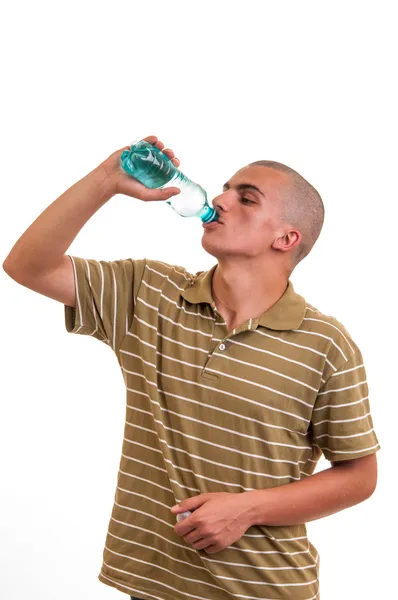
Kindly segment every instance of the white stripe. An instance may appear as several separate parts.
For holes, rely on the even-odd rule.
[[[164,462],[170,464],[176,472],[179,471],[192,474],[194,478],[222,485],[224,490],[226,486],[238,488],[247,492],[254,491],[258,488],[252,488],[244,486],[239,482],[235,483],[224,480],[215,479],[198,473],[191,469],[185,468],[174,463],[170,460],[163,457]],[[210,446],[221,448],[230,452],[234,452],[240,455],[252,457],[266,460],[266,458],[258,455],[237,451],[231,448],[206,441],[196,437],[181,433],[182,437],[196,440]],[[275,476],[268,474],[262,474],[262,476],[274,479],[286,479],[299,481],[301,477],[294,477],[293,475],[279,476]],[[200,489],[186,485],[182,485],[176,482],[175,483],[185,491],[188,490],[194,493],[200,493]],[[124,436],[124,440],[128,443],[145,447],[151,451],[153,448],[129,439]],[[156,435],[155,431],[144,427],[127,423],[129,425],[133,427]],[[154,466],[149,463],[145,463],[145,461],[141,461],[132,457],[128,457],[130,460],[151,466]],[[166,441],[159,438],[159,442],[170,448]],[[209,462],[213,462],[202,459],[204,463]],[[158,469],[167,473],[166,470],[160,468]],[[223,468],[229,466],[220,464]],[[171,447],[177,450],[181,450],[175,447]],[[186,454],[191,457],[192,455],[188,453]],[[177,499],[178,503],[182,499]],[[235,469],[241,472],[241,469]],[[255,475],[261,475],[256,472]],[[123,454],[124,458],[127,456]],[[251,473],[249,470],[247,473]],[[170,481],[172,481],[169,475]]]
[[[145,321],[141,319],[135,314],[134,317],[137,320],[148,327],[156,331],[157,331],[157,327],[152,325],[151,325]]]
[[[103,318],[103,305],[104,285],[104,275],[103,268],[100,262],[98,261],[94,261],[98,263],[100,268],[101,274],[101,293],[100,310],[100,314],[102,320]]]
[[[169,553],[164,552],[156,548],[124,538],[117,536],[109,531],[110,536],[121,541],[136,545],[140,547],[146,548],[152,551],[154,550],[159,553],[162,554],[173,561],[181,563],[186,565],[186,561],[181,560],[174,557]],[[303,570],[316,567],[316,564],[309,564],[311,565],[300,567],[293,566],[279,567],[262,567],[254,566],[250,565],[250,569],[251,568],[257,569],[262,571],[289,570]],[[248,567],[249,565],[245,564],[233,563],[227,563],[232,566],[237,566]],[[198,569],[208,572],[206,568],[202,566],[196,565],[191,565]],[[215,575],[217,579],[233,579],[228,577]],[[240,580],[241,583],[252,583],[245,580]],[[145,529],[136,527],[142,531],[146,531]],[[154,534],[164,539],[162,535]],[[156,533],[150,531],[148,533]],[[228,546],[232,548],[234,546]]]
[[[297,344],[276,338],[268,334],[264,334],[264,332],[258,332],[264,335],[276,339],[282,342],[291,344],[309,350],[325,357],[329,365],[335,370],[336,370],[334,366],[327,360],[326,355],[311,348],[305,346],[301,346]],[[169,279],[169,277],[164,274],[160,273],[146,264],[146,268],[160,275],[174,285],[178,290],[182,291],[185,289],[180,287]],[[303,330],[293,330],[295,331],[315,335],[319,335],[331,341],[341,353],[345,357],[343,352],[332,339],[322,334],[318,334],[314,332],[307,332]],[[184,308],[179,306],[174,302],[162,293],[161,289],[155,288],[148,284],[143,280],[144,284],[154,290],[160,292],[163,297],[168,301],[174,304],[186,312]],[[338,330],[344,338],[352,351],[352,349],[348,341],[341,330],[326,321],[323,321],[316,319],[307,318],[303,320],[312,320],[322,322],[331,326]],[[152,308],[158,311],[159,309],[157,307],[147,304],[147,306]],[[185,327],[171,320],[169,321],[178,326]],[[251,329],[252,319],[250,319],[248,329]],[[204,318],[211,319],[211,318],[204,315],[198,315]],[[234,329],[232,334],[235,335],[237,329]],[[197,332],[197,330],[186,329],[188,330]],[[141,298],[137,298],[140,300],[145,303]],[[194,314],[193,312],[188,314]]]
[[[143,279],[142,282],[148,288],[160,293],[162,292],[162,290],[153,286],[149,284]],[[179,287],[178,289],[180,289]]]
[[[281,360],[284,360],[291,363],[296,364],[314,372],[322,376],[322,372],[302,362],[291,359],[284,356],[259,347],[251,346],[247,344],[236,341],[238,340],[229,339],[229,343],[238,345],[253,351],[271,355]],[[219,341],[224,341],[220,339]]]
[[[71,255],[70,257],[72,260],[73,267],[75,276],[75,290],[77,301],[78,309],[79,321],[80,325],[76,331],[75,333],[78,333],[83,326],[82,315],[81,305],[80,300],[78,284],[78,280],[76,267],[74,259]]]
[[[161,468],[142,460],[128,456],[122,453],[122,457],[127,460],[133,461],[145,466],[158,470],[167,475],[169,481],[185,491],[186,492],[188,490],[196,494],[200,492],[199,488],[194,488],[189,486],[180,484],[177,480],[172,479],[167,473],[166,469]],[[145,445],[135,441],[129,440],[126,438],[123,439],[128,443],[133,444],[136,446],[140,446],[153,451],[160,453],[160,450]]]
[[[274,425],[251,417],[247,417],[231,410],[227,410],[218,406],[208,406],[208,410],[213,410],[237,417],[242,420],[250,421],[250,423],[257,423],[265,427],[269,427],[272,429],[278,429],[306,437],[308,433],[300,431],[296,431],[287,427],[283,427],[280,425]],[[195,400],[186,396],[182,396],[161,390],[160,392],[166,397],[175,398],[203,407],[203,402]],[[158,403],[151,398],[147,392],[142,392],[132,388],[126,387],[127,391],[144,396],[152,402]],[[156,387],[156,384],[146,379],[144,375],[136,374],[144,378],[147,382]],[[293,465],[298,464],[294,461],[286,461]],[[180,413],[179,416],[184,417]],[[125,352],[125,349],[120,352]],[[307,461],[303,460],[304,464]],[[316,463],[318,461],[312,461]]]
[[[178,341],[168,337],[162,334],[157,331],[157,335],[161,338],[163,339],[192,350],[199,352],[205,353],[206,355],[208,354],[208,350],[206,349],[202,349],[198,347],[191,346]],[[128,332],[128,335],[137,339],[140,343],[150,347],[156,350],[157,346],[144,341],[137,335],[130,332]]]
[[[180,292],[185,290],[185,288],[181,287],[178,286],[175,282],[170,279],[168,275],[164,275],[160,273],[154,269],[150,267],[146,264],[145,268],[157,273],[162,276],[164,280],[168,281],[170,283],[180,291]],[[161,290],[154,288],[151,289],[156,289],[157,291],[161,291]],[[143,277],[142,282],[145,283],[144,278]],[[149,287],[152,287],[148,285],[150,284],[145,284]]]
[[[212,334],[208,334],[200,330],[186,327],[183,325],[159,313],[159,317],[187,331],[193,332],[194,333],[198,333],[203,336],[212,338]]]
[[[146,597],[149,597],[154,600],[164,600],[159,597],[154,595],[147,592],[143,592],[139,591],[135,588],[133,588],[121,583],[119,579],[114,579],[104,574],[101,568],[100,576],[104,579],[122,588],[124,588],[130,592],[134,593],[129,595],[137,596],[135,595],[137,594],[141,595],[144,594],[146,600]],[[182,594],[189,599],[198,600],[210,600],[209,598],[205,598],[201,596],[194,596],[186,594]],[[319,591],[316,595],[308,598],[302,600],[315,600],[319,599]],[[245,600],[258,600],[257,598],[245,596]],[[139,576],[134,574],[135,577],[139,577],[142,579],[146,579],[146,577]],[[272,599],[263,597],[261,600],[274,600]],[[202,561],[206,559],[202,557]],[[182,592],[179,590],[180,594]]]
[[[314,353],[325,358],[325,360],[331,367],[334,371],[338,370],[334,366],[328,359],[326,354],[319,351],[310,347],[291,342],[277,337],[264,332],[259,329],[255,329],[255,333],[265,336],[283,343],[297,347]]]
[[[293,461],[272,459],[268,457],[249,453],[225,446],[213,443],[208,440],[187,434],[179,429],[167,426],[160,420],[155,418],[152,412],[128,405],[130,409],[150,416],[155,422],[160,424],[164,429],[179,434],[184,438],[193,439],[215,447],[227,449],[240,455],[257,458],[268,461],[281,463],[282,462],[297,465],[297,461]],[[246,439],[254,439],[271,446],[279,446],[303,450],[311,450],[312,446],[299,446],[282,443],[273,442],[254,436],[247,435],[202,421],[161,407],[159,403],[150,399],[151,402],[159,407],[164,412],[176,415],[186,420],[200,423],[205,425],[209,428],[219,429]],[[187,455],[192,458],[243,473],[262,477],[262,473],[255,472],[244,469],[237,468],[230,465],[206,459],[179,448],[169,445],[166,440],[160,440],[166,445],[168,449],[172,448]],[[131,422],[126,420],[126,424],[144,431],[156,434],[155,430]],[[270,476],[277,479],[283,477],[275,476]],[[291,477],[287,475],[282,478]]]
[[[145,482],[149,484],[157,487],[172,494],[173,494],[172,490],[169,487],[163,486],[153,481],[146,479],[135,474],[134,475],[130,473],[126,472],[121,469],[119,469],[119,473],[120,473],[125,476]],[[154,450],[153,448],[150,449]]]
[[[313,408],[313,412],[325,409],[326,408],[339,408],[354,405],[360,403],[361,403],[365,400],[367,400],[370,398],[367,396],[362,398],[358,400],[352,402],[340,404],[332,405],[331,404],[322,406],[317,408]]]
[[[92,296],[92,311],[93,313],[96,326],[95,330],[89,335],[92,336],[98,331],[98,325],[96,313],[94,298],[93,293]],[[91,275],[90,266],[88,261],[86,260],[88,259],[84,259],[86,263],[88,272],[88,277],[90,289],[92,292]]]
[[[197,333],[206,337],[212,337],[212,335],[210,334],[204,333],[203,331],[196,329],[189,328],[180,324],[160,313],[158,307],[151,305],[142,299],[141,298],[137,298],[137,300],[141,302],[148,307],[153,309],[157,311],[159,317],[171,323],[176,326],[180,327],[185,330],[190,332]],[[137,317],[136,318],[145,324],[151,327],[153,327],[149,325],[144,321],[143,321]],[[152,328],[156,329],[155,327]]]
[[[176,577],[185,581],[190,581],[198,585],[208,585],[223,592],[224,593],[226,591],[221,588],[205,581],[200,581],[190,578],[185,575],[183,577],[178,575],[170,570],[153,563],[134,557],[134,559],[130,556],[119,553],[112,550],[107,546],[104,547],[112,554],[126,558],[166,571],[175,578]],[[295,583],[277,584],[260,581],[261,582],[251,582],[261,585],[276,587],[296,587],[307,586],[317,582],[316,579],[306,583]],[[103,564],[114,571],[132,575],[133,577],[137,577],[136,573],[131,572],[120,569],[107,564],[104,559]],[[146,581],[152,581],[181,593],[181,591],[162,582],[146,577]],[[199,598],[202,600],[211,600],[200,596],[189,596],[195,598]],[[245,596],[245,600],[251,599],[252,600],[259,600],[258,598]],[[241,597],[241,594],[229,594],[234,596]],[[238,579],[230,578],[234,581],[241,582]],[[190,562],[186,562],[187,565],[192,566]],[[232,548],[235,550],[242,550],[239,548]],[[221,578],[221,576],[216,576],[217,578]]]
[[[373,427],[372,429],[368,430],[368,431],[356,434],[350,435],[341,436],[331,435],[326,433],[321,435],[317,435],[317,439],[321,438],[322,437],[336,438],[340,439],[360,437],[368,434],[374,431]]]
[[[231,392],[227,392],[220,389],[199,383],[169,375],[157,370],[154,364],[144,360],[141,356],[133,354],[132,355],[142,360],[146,364],[155,368],[157,374],[159,374],[166,378],[168,378],[195,386],[210,390],[232,397],[243,400],[246,403],[257,405],[264,409],[267,408],[272,411],[277,412],[291,416],[306,423],[310,423],[310,420],[290,412],[275,408],[263,403],[234,394]],[[144,378],[149,383],[158,389],[156,384],[147,380],[143,374],[128,370],[123,367],[121,367],[124,372]]]
[[[229,344],[235,344],[254,351],[270,355],[282,360],[301,366],[318,374],[322,374],[322,372],[304,363],[297,361],[267,350],[239,342],[236,340],[229,339]],[[176,344],[190,349],[208,354],[208,349],[203,349],[199,347],[185,344],[162,334],[157,331],[157,335],[161,338]],[[128,332],[128,335],[137,338],[139,342],[147,345],[156,350],[156,346],[143,341],[138,335]],[[223,342],[226,338],[219,338],[213,337],[214,342]],[[152,327],[145,321],[135,316],[140,322],[150,327]],[[258,365],[252,363],[248,363],[255,367]]]
[[[327,423],[335,423],[352,422],[361,420],[369,416],[371,412],[369,412],[364,415],[359,417],[349,419],[333,420],[325,420],[317,422],[314,422],[314,425],[319,426],[320,424]]]
[[[293,396],[288,395],[275,389],[253,381],[231,375],[225,372],[209,368],[205,370],[222,375],[223,377],[241,381],[247,384],[276,393],[277,394],[294,400],[310,408],[314,407],[313,405]],[[155,353],[163,358],[192,368],[202,370],[202,365],[198,365],[177,359],[157,351]],[[122,353],[135,357],[140,358],[140,356],[131,352],[123,350]],[[222,355],[215,353],[215,355],[223,357]],[[302,383],[297,380],[293,380],[297,383]],[[151,363],[146,363],[151,365],[155,367],[155,365]],[[311,388],[316,392],[316,388]],[[236,361],[240,363],[244,361]],[[280,377],[284,377],[282,373]],[[307,387],[306,384],[301,384]],[[243,364],[249,364],[248,362]],[[289,379],[286,375],[287,380]]]
[[[296,401],[312,409],[313,405],[302,400],[296,397],[282,392],[273,388],[242,378],[214,369],[207,367],[206,370],[207,371],[218,374],[226,378],[226,377],[249,384],[264,390],[270,391],[283,397],[291,399]]]
[[[289,432],[306,437],[308,433],[304,432],[301,432],[277,425],[271,424],[264,421],[236,413],[231,410],[227,410],[213,405],[207,407],[209,410],[216,411],[237,417],[241,420],[246,420],[252,423],[256,423],[262,426]],[[199,401],[180,395],[169,393],[171,392],[159,391],[166,397],[176,398],[195,405],[202,407],[204,406],[203,402]],[[154,402],[147,393],[127,387],[127,391],[144,396]],[[157,387],[155,383],[145,380],[155,387]],[[296,461],[285,461],[295,465]],[[185,417],[179,413],[180,418],[184,418]],[[139,375],[142,377],[146,379],[144,375]],[[268,460],[274,460],[273,458]],[[316,463],[318,461],[312,461]]]
[[[328,449],[331,453],[336,454],[336,453],[341,454],[355,454],[370,450],[372,450],[379,447],[379,444],[377,444],[371,447],[365,448],[364,448],[360,450],[355,450],[343,451],[333,450],[326,448],[327,451]]]
[[[180,271],[177,272],[174,266],[167,263],[165,263],[161,261],[156,261],[156,263],[159,263],[167,267],[168,267],[169,272],[170,270],[173,272],[185,278],[187,282],[188,281],[191,281],[192,277],[191,276],[187,276],[183,273],[179,272]],[[156,273],[164,278],[168,278],[168,275],[160,272],[153,268],[148,266],[147,262],[146,265],[146,269],[147,269]]]
[[[336,348],[341,354],[346,361],[347,359],[343,351],[335,342],[332,338],[323,334],[319,333],[306,331],[301,329],[297,329],[292,331],[297,332],[298,332],[319,337],[321,337],[330,341]]]
[[[143,280],[142,279],[142,283],[146,286],[158,292],[160,292],[160,296],[166,300],[166,301],[175,306],[180,310],[189,315],[191,315],[195,317],[198,317],[209,320],[214,321],[214,317],[210,316],[203,315],[198,312],[194,312],[186,310],[183,306],[181,306],[175,301],[170,298],[162,292],[162,290],[153,287],[148,284]],[[158,308],[151,305],[147,305],[149,306],[156,309],[156,310],[160,310]]]
[[[330,376],[333,377],[334,377],[351,372],[352,372],[365,366],[364,365],[362,362],[361,364],[355,367],[343,371],[339,371]]]
[[[297,466],[297,462],[278,459],[272,459],[266,456],[241,451],[230,447],[215,443],[184,433],[179,430],[167,427],[159,420],[153,419],[162,425],[164,429],[179,433],[181,437],[195,440],[212,447],[221,448],[237,455],[277,463],[289,463]],[[164,444],[168,448],[187,455],[191,458],[195,458],[205,463],[214,464],[223,468],[242,473],[251,474],[267,477],[274,479],[281,479],[292,478],[296,480],[301,479],[290,475],[276,476],[266,473],[260,473],[237,468],[227,464],[221,463],[200,457],[199,455],[195,455],[178,447],[169,445],[166,440],[159,438],[159,442]],[[227,482],[214,479],[199,475],[190,469],[184,468],[176,465],[167,459],[162,460],[171,464],[174,468],[191,473],[197,477],[225,485],[229,485],[236,486],[236,484],[228,484]],[[134,440],[124,437],[126,442],[160,453],[161,451]],[[134,428],[156,435],[156,432],[152,429],[126,421],[126,424]],[[143,461],[134,458],[128,457],[129,459],[134,460],[143,464],[148,464]],[[244,488],[248,491],[254,491],[256,488]],[[140,412],[147,412],[140,409],[135,409]],[[159,468],[155,467],[159,470],[164,470]],[[193,491],[199,491],[194,488]]]
[[[116,337],[117,315],[117,285],[114,271],[112,266],[110,264],[111,271],[112,271],[114,286],[114,310],[113,331],[113,348],[116,352],[116,343],[115,341]]]
[[[141,298],[137,298],[137,302],[138,300],[143,303],[141,304],[146,304],[144,305],[149,307],[147,308],[154,308],[152,309],[157,311],[155,312],[159,312],[159,307],[157,306],[152,305],[154,304],[149,304],[149,302],[147,302]]]
[[[326,395],[326,394],[344,391],[351,389],[353,389],[359,387],[360,385],[367,384],[367,379],[364,380],[354,385],[348,386],[341,388],[337,388],[328,390],[323,392],[319,392],[318,396]]]
[[[213,352],[213,356],[218,356],[221,358],[249,366],[253,368],[262,370],[273,374],[285,379],[292,381],[301,385],[315,392],[318,392],[318,388],[313,387],[305,383],[300,380],[296,379],[282,373],[262,366],[257,364],[251,363],[238,359],[232,357],[227,354],[222,354],[217,352]]]
[[[137,525],[122,521],[111,516],[111,520],[112,520],[121,525],[151,534],[154,536],[162,539],[171,545],[195,552],[196,550],[185,545],[181,544],[163,536],[156,531],[146,529]],[[286,551],[252,551],[239,548],[234,546],[230,546],[232,550],[250,553],[256,552],[255,553],[263,555],[270,555],[295,556],[301,554],[310,554],[308,549],[303,551],[290,552]],[[152,520],[159,521],[169,527],[174,527],[169,523],[161,519],[155,515],[138,510],[125,505],[120,504],[116,502],[117,506],[128,511],[137,513],[148,517]],[[264,567],[255,567],[254,565],[245,563],[233,563],[201,557],[201,561],[204,560],[217,563],[249,568],[254,568],[262,570],[268,568]],[[266,539],[270,539],[278,542],[283,540],[263,535],[253,536],[248,536],[244,534],[242,537],[258,537]],[[202,567],[189,563],[191,567],[202,569]],[[285,541],[289,541],[303,538],[288,538]],[[308,538],[304,535],[303,539],[305,539],[308,543]]]
[[[156,260],[155,262],[165,266],[170,273],[171,270],[171,272],[181,276],[187,281],[192,281],[193,275],[185,275],[185,273],[181,273],[180,271],[176,271],[175,266],[167,263],[162,262],[161,260]],[[149,267],[147,262],[145,265],[147,269],[156,273],[165,279],[169,277],[168,276],[167,273],[161,273],[152,267]]]
[[[307,346],[300,345],[296,343],[290,342],[256,329],[255,332],[275,340],[277,340],[283,343],[307,350],[325,358],[326,361],[335,372],[337,370],[331,362],[327,358],[326,354]],[[266,350],[261,350],[252,346],[249,346],[240,342],[230,339],[230,334],[222,340],[228,339],[230,343],[235,343],[245,347],[267,352]],[[148,307],[159,313],[159,316],[164,317],[159,312],[159,307],[150,304],[140,298],[136,298]],[[193,314],[181,307],[162,293],[161,295],[168,301],[173,304],[174,304],[188,314]],[[175,326],[186,328],[177,322],[171,321]],[[136,318],[141,322],[152,328],[155,328],[137,317]],[[283,357],[285,360],[289,360],[298,364],[305,364]],[[203,315],[198,315],[204,318],[214,320],[212,317],[208,317]],[[221,323],[215,323],[215,325],[226,325],[225,321]],[[319,373],[317,370],[308,366],[306,367]],[[199,331],[190,329],[190,331],[198,332]],[[275,356],[279,356],[282,358],[280,355],[274,354]],[[200,330],[199,333],[204,334]],[[273,354],[270,351],[269,354]]]
[[[174,495],[172,490],[168,487],[163,486],[153,481],[140,477],[135,474],[128,473],[120,469],[119,468],[119,473],[125,476],[135,480],[136,479],[157,487],[173,495],[174,503],[176,502]],[[307,540],[307,536],[303,536],[288,538],[276,538],[273,536],[268,536],[262,533],[258,534],[247,534],[247,532],[241,537],[259,538],[264,539],[262,538],[268,539],[279,542],[291,542],[304,539]],[[124,490],[123,488],[119,488],[127,493],[132,494],[131,490]],[[148,500],[153,500],[152,495],[151,497],[145,496]],[[236,564],[235,566],[246,566],[242,564],[240,565]],[[261,569],[264,567],[252,567]],[[142,494],[134,494],[140,496]]]
[[[289,542],[299,540],[304,540],[308,541],[308,540],[307,536],[302,536],[290,538],[276,538],[273,536],[269,536],[261,534],[249,534],[245,533],[242,537],[258,538],[264,538],[274,540],[278,542]]]
[[[313,321],[323,323],[328,325],[333,328],[337,330],[347,343],[350,349],[354,354],[355,352],[355,351],[350,344],[348,340],[342,331],[337,327],[331,323],[327,321],[319,319],[316,319],[307,317],[302,320],[307,321]]]
[[[241,471],[240,469],[212,461],[209,459],[205,459],[199,456],[191,454],[180,448],[170,445],[164,440],[160,439],[159,441],[168,447],[168,448],[198,459],[206,463],[215,464],[224,468]],[[122,458],[129,461],[135,462],[141,465],[152,468],[163,473],[167,474],[167,470],[153,464],[131,456],[125,455],[122,451]],[[154,445],[149,446],[136,440],[131,440],[125,437],[124,436],[124,441],[134,446],[138,446],[155,453],[162,454],[161,450],[154,448]],[[192,488],[186,485],[182,485],[177,480],[169,479],[177,486],[186,491],[187,489],[193,492],[200,492],[199,488]],[[292,461],[273,459],[266,457],[259,457],[260,459],[276,463],[290,463],[295,465],[297,464]],[[202,476],[190,471],[197,477],[223,484],[226,482],[215,480]],[[156,435],[155,431],[141,426],[135,425],[135,429],[140,429]],[[175,465],[169,460],[164,460],[177,469],[184,471],[189,471],[189,470]],[[268,476],[272,478],[276,478],[269,474],[259,473],[253,472],[259,476]],[[292,478],[296,480],[300,479],[288,475],[278,478]],[[249,491],[253,491],[258,488],[245,488]],[[247,473],[254,473],[250,471],[244,471]],[[241,452],[238,454],[246,454]]]

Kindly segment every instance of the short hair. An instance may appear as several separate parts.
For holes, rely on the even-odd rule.
[[[288,223],[299,230],[302,235],[302,239],[295,252],[292,258],[292,267],[295,268],[300,261],[308,255],[319,236],[321,232],[324,220],[325,209],[321,196],[315,188],[297,172],[291,168],[279,162],[266,160],[262,160],[251,163],[249,166],[255,166],[259,165],[277,170],[290,176],[291,184],[288,189],[281,191],[282,203],[280,215],[282,223]]]

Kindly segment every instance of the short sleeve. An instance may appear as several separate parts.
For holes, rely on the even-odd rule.
[[[327,460],[334,462],[357,458],[375,453],[380,447],[373,427],[373,423],[370,411],[369,393],[365,368],[361,352],[358,350],[334,373],[330,376],[318,393],[312,416],[312,423],[313,441],[323,452]]]
[[[109,345],[117,353],[130,327],[134,313],[135,302],[145,267],[146,259],[138,260],[126,259],[114,261],[101,261],[69,256],[72,262],[75,281],[76,299],[76,308],[65,306],[65,325],[67,332],[91,336]]]

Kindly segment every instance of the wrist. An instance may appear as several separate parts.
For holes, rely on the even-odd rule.
[[[90,174],[95,180],[98,189],[103,199],[104,203],[109,200],[115,195],[117,194],[117,187],[115,179],[107,170],[102,164],[101,164],[90,173]]]
[[[246,497],[246,503],[247,509],[246,516],[249,526],[260,525],[267,524],[264,522],[265,514],[265,508],[267,500],[269,496],[269,492],[273,490],[270,489],[263,489],[259,490],[253,490],[245,493]]]

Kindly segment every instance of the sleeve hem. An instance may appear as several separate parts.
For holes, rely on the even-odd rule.
[[[330,462],[343,462],[347,460],[351,460],[369,455],[374,454],[381,448],[380,444],[377,444],[376,447],[358,452],[349,452],[342,454],[336,454],[332,452],[323,452],[324,457]]]

